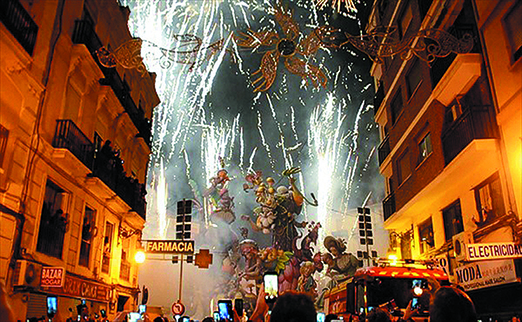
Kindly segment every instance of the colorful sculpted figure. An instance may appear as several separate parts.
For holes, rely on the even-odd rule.
[[[331,236],[327,236],[324,241],[324,245],[329,252],[322,255],[322,259],[328,266],[326,274],[331,277],[335,281],[341,281],[353,276],[358,268],[362,266],[362,263],[355,256],[350,253],[345,253],[346,247],[345,242],[341,239],[337,239]]]
[[[224,168],[218,171],[216,176],[211,178],[210,182],[211,186],[204,192],[203,196],[210,199],[211,202],[214,209],[211,214],[211,217],[213,221],[221,220],[229,224],[235,221],[235,215],[233,210],[234,206],[233,197],[230,196],[227,184],[230,180],[228,173]]]
[[[297,291],[309,294],[313,300],[317,295],[317,284],[314,279],[312,275],[316,270],[314,263],[309,261],[301,263],[300,274],[298,281]]]

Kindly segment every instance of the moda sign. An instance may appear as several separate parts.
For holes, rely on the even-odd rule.
[[[509,283],[518,282],[515,270],[513,259],[506,259],[504,260],[498,260],[475,262],[460,266],[455,269],[456,282],[467,291]]]

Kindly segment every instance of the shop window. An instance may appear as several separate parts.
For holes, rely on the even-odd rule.
[[[413,18],[413,16],[412,7],[410,2],[408,2],[402,13],[400,17],[399,24],[399,32],[401,39],[403,38],[407,31],[410,25]]]
[[[419,145],[419,164],[424,160],[431,154],[432,150],[431,136],[430,133],[427,133],[420,142]]]
[[[474,189],[476,205],[478,215],[474,219],[475,223],[480,226],[490,223],[505,213],[505,209],[502,194],[500,180],[497,172],[495,174],[483,182]]]
[[[401,93],[401,89],[399,88],[391,104],[392,116],[392,123],[394,124],[397,120],[402,112],[403,104]]]
[[[427,252],[429,250],[434,247],[434,235],[432,222],[432,218],[430,217],[429,219],[421,223],[418,227],[419,236],[420,242],[420,252],[423,253]]]
[[[405,181],[405,179],[409,177],[411,173],[411,167],[409,155],[408,151],[407,151],[401,155],[398,161],[398,185],[403,184],[401,183]]]
[[[463,223],[461,211],[460,200],[458,200],[446,208],[442,211],[443,215],[444,226],[445,232],[445,240],[451,240],[453,236],[463,231]]]
[[[102,272],[109,274],[110,272],[110,266],[112,250],[113,238],[114,225],[110,222],[106,222],[105,228],[104,241],[103,251],[102,264]]]
[[[97,233],[97,229],[95,226],[95,211],[89,207],[85,207],[85,212],[82,226],[81,241],[79,263],[79,265],[89,267],[90,256],[91,252],[91,246],[93,239]]]
[[[3,164],[6,153],[7,142],[8,138],[9,131],[4,127],[1,124],[0,126],[0,169],[3,169]]]
[[[56,258],[62,258],[64,236],[68,226],[68,216],[63,210],[65,191],[48,179],[46,186],[45,195],[42,210],[37,243],[37,251]]]
[[[512,58],[513,62],[518,61],[522,55],[522,2],[517,1],[515,5],[505,17],[503,23],[504,21],[504,27],[506,31],[509,43]]]
[[[410,69],[406,77],[408,93],[408,98],[412,97],[419,86],[422,80],[422,77],[420,61],[421,60],[417,59],[416,60]]]

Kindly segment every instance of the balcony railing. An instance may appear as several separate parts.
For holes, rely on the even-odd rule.
[[[389,137],[388,134],[380,144],[378,148],[378,153],[379,165],[381,165],[387,157],[390,154],[391,150],[389,142]]]
[[[54,138],[52,144],[53,148],[63,148],[67,149],[81,161],[87,168],[92,169],[93,161],[93,144],[77,126],[70,120],[57,120],[57,125]]]
[[[386,220],[392,216],[396,211],[396,206],[394,193],[392,193],[386,197],[383,201],[384,220]]]
[[[380,108],[382,102],[385,96],[384,87],[384,86],[381,82],[377,91],[375,94],[374,99],[374,113],[376,114]]]
[[[442,134],[442,141],[444,154],[445,164],[449,164],[459,153],[475,139],[497,138],[497,133],[496,128],[489,111],[490,107],[486,106],[477,107],[475,106],[465,110],[462,115],[451,124]]]
[[[5,26],[17,40],[30,56],[32,56],[38,32],[38,27],[31,17],[20,3],[18,0],[2,0],[0,3],[0,19]]]
[[[99,178],[134,210],[143,218],[145,218],[146,203],[144,197],[145,192],[142,185],[136,180],[130,177],[126,176],[122,164],[122,160],[111,155],[105,155],[99,152],[95,156],[94,151],[94,145],[76,125],[70,120],[57,120],[57,125],[52,144],[53,148],[64,148],[68,150],[89,169],[94,172],[92,175]]]
[[[103,85],[110,86],[127,113],[138,130],[139,134],[150,147],[151,135],[151,126],[149,121],[145,119],[143,113],[138,109],[131,96],[129,87],[121,78],[115,68],[107,68],[100,64],[96,52],[103,45],[96,33],[91,23],[85,20],[77,20],[75,23],[75,27],[73,35],[73,42],[79,44],[84,44],[87,48],[103,73],[105,78],[99,81]]]
[[[431,66],[431,75],[433,88],[435,88],[451,65],[457,56],[454,52],[445,57],[435,59]],[[480,53],[480,48],[478,39],[478,35],[473,25],[454,25],[447,31],[452,35],[458,39],[461,39],[464,35],[468,34],[472,36],[474,40],[474,46],[470,52],[471,53]]]

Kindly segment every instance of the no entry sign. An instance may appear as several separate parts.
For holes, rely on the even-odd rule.
[[[172,311],[174,315],[183,315],[185,311],[185,308],[183,304],[179,302],[175,302],[172,306]]]

